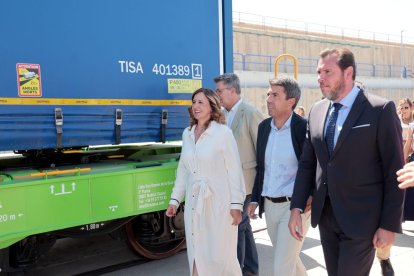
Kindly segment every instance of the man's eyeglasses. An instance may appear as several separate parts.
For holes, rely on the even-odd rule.
[[[223,91],[228,89],[230,89],[226,87],[222,89],[216,89],[216,93],[220,94],[224,92]]]

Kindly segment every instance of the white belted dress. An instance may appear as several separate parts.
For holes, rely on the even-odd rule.
[[[231,131],[227,126],[212,121],[206,130],[195,143],[194,127],[185,129],[183,133],[183,143],[181,155],[177,171],[177,176],[171,197],[170,204],[178,205],[185,197],[185,207],[184,211],[187,251],[191,274],[193,270],[193,263],[196,263],[197,270],[200,276],[212,275],[217,276],[224,276],[241,275],[241,270],[237,258],[237,243],[238,227],[233,225],[229,209],[237,209],[242,210],[245,197],[245,187],[240,159],[236,142]]]

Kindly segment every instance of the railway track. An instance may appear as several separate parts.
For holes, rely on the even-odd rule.
[[[35,266],[23,271],[24,275],[34,276],[37,275],[47,276],[66,275],[98,275],[111,272],[136,265],[139,265],[150,261],[134,254],[128,247],[125,242],[114,240],[106,234],[102,236],[92,237],[85,239],[75,239],[67,238],[59,240],[47,253],[40,258]]]
[[[19,273],[15,273],[10,275],[24,275],[33,276],[37,275],[48,276],[64,275],[91,276],[107,274],[117,275],[117,272],[131,267],[138,266],[154,261],[139,256],[133,253],[124,242],[114,240],[105,234],[104,236],[93,237],[86,239],[72,239],[68,238],[60,240],[43,256],[39,260],[36,266]],[[265,226],[254,230],[254,233],[260,232],[266,230]],[[184,248],[178,254],[186,253]]]

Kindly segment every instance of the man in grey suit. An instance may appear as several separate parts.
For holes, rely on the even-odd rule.
[[[236,74],[226,73],[215,78],[216,87],[216,91],[220,98],[226,117],[227,124],[231,129],[236,140],[243,169],[247,195],[244,204],[242,221],[238,227],[238,240],[237,251],[238,259],[244,275],[258,275],[259,268],[258,265],[258,257],[249,217],[247,214],[247,208],[250,202],[252,189],[256,171],[256,146],[258,126],[265,116],[258,110],[241,99],[241,95],[240,80]]]
[[[386,248],[394,243],[395,233],[401,233],[401,222],[404,193],[399,189],[395,173],[403,164],[403,158],[401,128],[394,103],[367,93],[355,84],[356,67],[353,53],[347,49],[328,49],[321,52],[317,70],[320,88],[325,98],[314,104],[309,114],[307,136],[300,161],[291,204],[291,214],[289,225],[290,234],[298,240],[302,239],[301,212],[305,207],[309,194],[313,194],[311,223],[313,227],[319,226],[320,234],[328,275],[352,276],[369,275],[375,253],[375,248]]]

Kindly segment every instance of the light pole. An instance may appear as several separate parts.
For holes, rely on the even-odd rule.
[[[401,72],[401,78],[404,78],[405,77],[404,62],[404,51],[403,36],[403,32],[406,30],[401,30],[401,39],[400,52],[400,56]]]

